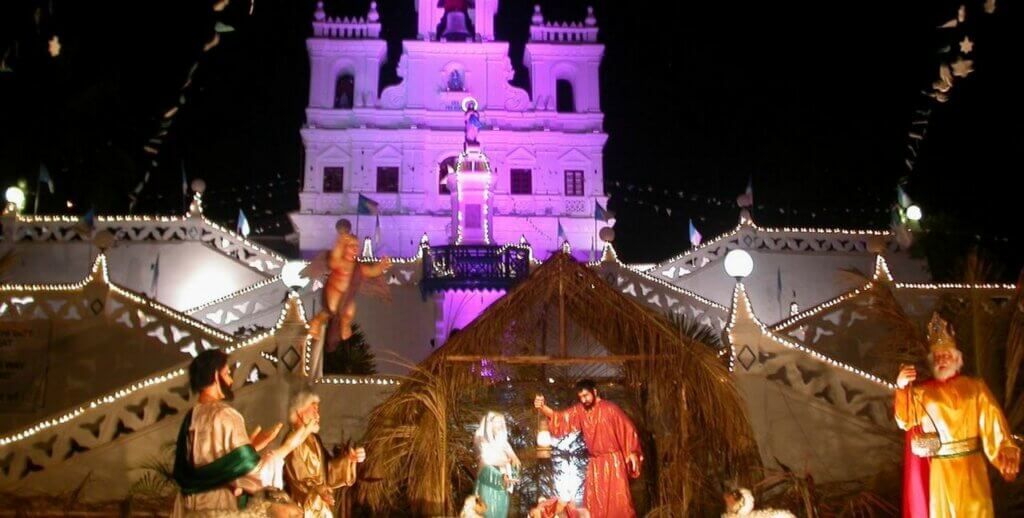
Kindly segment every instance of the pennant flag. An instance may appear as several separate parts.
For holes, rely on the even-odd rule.
[[[151,287],[150,291],[153,298],[157,298],[157,291],[159,275],[160,254],[158,252],[155,263],[151,267],[152,274]]]
[[[243,236],[243,237],[247,237],[250,233],[250,226],[244,213],[240,208],[236,229],[237,233]]]
[[[737,197],[737,205],[742,208],[751,208],[754,204],[753,198],[752,183],[752,176],[748,178],[748,183],[744,193]]]
[[[183,196],[186,196],[188,192],[188,183],[184,165],[184,161],[182,159],[181,164],[181,172],[182,188],[182,192]]]
[[[693,247],[699,246],[702,240],[702,236],[700,232],[696,228],[691,217],[689,221],[689,238],[691,243]]]
[[[357,214],[362,215],[377,215],[379,211],[379,204],[375,201],[359,193],[357,210]]]
[[[610,218],[608,212],[603,208],[601,206],[596,200],[595,203],[595,219],[603,222],[607,222]]]
[[[564,229],[559,220],[557,230],[557,236],[559,240],[560,241],[564,242],[568,242],[568,238],[566,234]]]
[[[38,178],[37,184],[41,184],[43,183],[47,184],[48,189],[51,195],[55,192],[55,187],[54,182],[47,167],[44,163],[40,162]]]
[[[912,201],[903,189],[902,186],[897,186],[897,195],[899,206],[903,209],[905,209],[914,203]]]

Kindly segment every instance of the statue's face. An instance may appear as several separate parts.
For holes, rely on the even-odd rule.
[[[589,410],[593,406],[596,401],[596,394],[589,390],[586,389],[578,391],[577,395],[580,402],[584,407],[584,408]]]
[[[319,406],[319,402],[314,401],[297,413],[302,422],[307,423],[315,421],[319,421],[320,417]]]

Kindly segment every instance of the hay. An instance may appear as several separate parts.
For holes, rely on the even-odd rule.
[[[368,455],[358,499],[378,516],[403,512],[418,515],[451,514],[469,490],[476,467],[466,425],[480,418],[474,409],[507,382],[480,376],[481,363],[449,362],[451,356],[478,356],[498,358],[521,355],[555,355],[555,343],[550,338],[560,332],[575,333],[573,356],[595,356],[594,351],[624,358],[617,380],[637,410],[632,416],[653,451],[646,451],[652,507],[661,514],[688,515],[700,507],[717,505],[723,481],[747,481],[759,461],[744,403],[721,360],[704,344],[696,343],[661,316],[617,292],[592,271],[560,253],[538,268],[526,281],[496,303],[413,370],[400,388],[371,414],[366,434]],[[558,368],[535,365],[500,365],[503,374],[520,382],[540,383],[547,375],[564,382],[569,378],[610,372],[608,365]],[[581,350],[576,344],[583,336],[594,340]],[[564,338],[557,352],[567,352]],[[516,401],[525,407],[530,401]]]

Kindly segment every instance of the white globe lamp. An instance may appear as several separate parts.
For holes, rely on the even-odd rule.
[[[910,221],[914,221],[916,222],[921,220],[923,215],[921,208],[915,204],[906,208],[906,216]]]
[[[727,253],[725,258],[724,265],[727,274],[739,281],[751,274],[754,266],[752,257],[747,251],[740,249],[735,249]]]
[[[288,261],[283,266],[281,272],[281,278],[283,283],[291,289],[296,290],[303,288],[309,284],[311,280],[301,275],[302,270],[306,267],[306,263],[302,261]]]
[[[20,211],[24,209],[26,198],[24,190],[17,186],[11,186],[5,190],[5,200],[16,207]]]

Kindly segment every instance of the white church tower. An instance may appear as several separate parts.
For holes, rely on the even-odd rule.
[[[327,18],[322,1],[314,12],[314,34],[307,42],[311,68],[309,103],[301,135],[305,149],[304,177],[299,211],[290,215],[300,234],[300,247],[306,255],[332,246],[335,220],[349,217],[363,238],[374,234],[377,216],[358,214],[360,195],[375,202],[381,228],[377,254],[414,256],[425,233],[435,245],[459,241],[458,206],[450,175],[464,149],[465,107],[471,100],[479,112],[479,144],[490,168],[487,192],[486,234],[479,237],[497,244],[518,243],[524,236],[541,259],[560,248],[559,225],[578,257],[585,258],[593,247],[600,249],[597,232],[609,223],[595,221],[595,205],[607,206],[603,186],[603,148],[607,139],[599,100],[598,69],[604,52],[592,8],[581,22],[546,23],[540,6],[536,6],[523,61],[529,73],[531,93],[510,84],[513,74],[508,42],[495,40],[494,20],[499,0],[476,0],[474,8],[438,8],[436,0],[418,0],[418,39],[405,41],[398,67],[401,83],[381,89],[379,72],[387,56],[375,1],[364,18]]]

